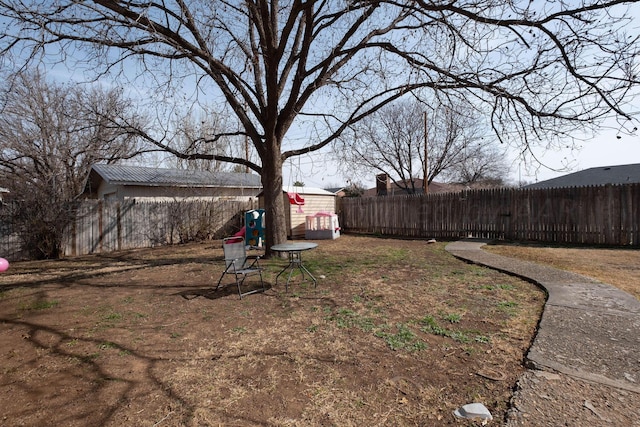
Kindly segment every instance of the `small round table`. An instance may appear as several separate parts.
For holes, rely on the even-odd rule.
[[[316,279],[303,264],[301,253],[304,251],[315,249],[318,245],[317,243],[307,242],[295,242],[291,243],[288,243],[271,246],[270,250],[277,252],[288,252],[288,264],[276,277],[276,285],[280,275],[288,269],[290,270],[285,286],[285,291],[288,292],[288,284],[295,269],[298,268],[302,274],[303,280],[306,272],[312,280],[314,284],[314,289],[317,285],[317,281]]]

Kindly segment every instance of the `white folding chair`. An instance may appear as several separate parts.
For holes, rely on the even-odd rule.
[[[253,293],[265,291],[265,287],[262,276],[262,272],[263,268],[259,266],[259,262],[260,256],[247,257],[244,238],[236,236],[223,239],[223,248],[225,265],[225,269],[219,279],[215,290],[218,290],[224,277],[228,274],[234,276],[240,298]],[[241,288],[246,278],[253,275],[259,275],[261,288],[250,290],[246,292],[242,292]]]

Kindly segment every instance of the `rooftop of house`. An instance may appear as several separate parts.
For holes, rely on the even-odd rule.
[[[255,174],[245,173],[217,172],[147,167],[120,165],[113,165],[97,164],[92,166],[85,188],[87,190],[91,188],[95,189],[99,180],[103,180],[110,184],[117,185],[170,186],[193,187],[230,187],[261,188],[261,178]]]
[[[619,184],[640,183],[640,164],[628,164],[626,165],[621,165],[594,167],[555,178],[524,186],[523,188],[532,189],[594,186],[611,184],[612,185]]]
[[[435,182],[432,181],[429,185],[428,188],[429,193],[437,193],[458,192],[465,189],[466,187],[459,184],[454,184]],[[398,186],[390,180],[386,184],[382,185],[386,188],[386,195],[398,195],[411,194],[405,187],[412,188],[410,183],[402,181]],[[415,194],[423,194],[424,191],[423,186],[423,180],[418,178],[414,180],[413,188],[415,188]],[[367,189],[364,192],[363,197],[371,197],[379,195],[380,188],[376,187]]]

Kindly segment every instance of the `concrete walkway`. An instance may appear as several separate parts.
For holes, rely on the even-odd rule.
[[[470,239],[447,244],[446,250],[460,259],[512,274],[537,284],[547,291],[548,297],[535,339],[526,357],[526,365],[530,370],[520,380],[507,426],[575,425],[591,427],[601,425],[640,426],[640,301],[626,292],[584,276],[487,252],[480,248],[488,242]]]

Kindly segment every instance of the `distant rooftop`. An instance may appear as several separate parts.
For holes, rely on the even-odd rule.
[[[297,193],[303,195],[324,195],[329,196],[329,195],[333,196],[335,194],[321,188],[302,186],[283,186],[283,192]]]
[[[428,191],[430,194],[439,193],[458,192],[465,189],[465,187],[459,184],[443,183],[432,181],[428,186]],[[399,186],[389,180],[387,184],[387,195],[401,195],[412,194],[404,187],[412,187],[409,181],[401,181],[401,186]],[[417,178],[414,181],[415,194],[424,194],[423,179]],[[379,189],[376,187],[364,190],[363,197],[369,197],[378,196]]]
[[[334,188],[326,188],[325,190],[331,193],[335,194],[339,193],[339,192],[344,190],[344,187],[336,187]]]
[[[571,187],[575,187],[594,186],[611,184],[612,185],[619,184],[640,183],[640,164],[629,164],[627,165],[622,165],[595,167],[547,180],[525,186],[522,188],[533,189]]]

